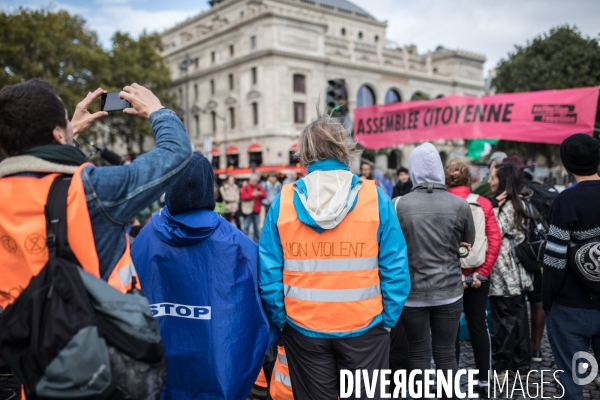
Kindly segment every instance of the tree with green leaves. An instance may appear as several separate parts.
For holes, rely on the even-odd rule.
[[[160,99],[163,105],[168,107],[172,103],[172,99],[166,94],[171,85],[170,72],[159,53],[162,45],[160,35],[156,33],[150,34],[144,33],[136,40],[126,33],[116,32],[112,38],[112,48],[109,53],[109,61],[111,73],[110,85],[106,90],[120,90],[124,87],[135,82],[148,88]],[[112,113],[105,121],[109,127],[110,135],[119,136],[126,145],[129,154],[140,153],[144,152],[143,143],[145,137],[152,134],[150,125],[145,121],[120,113]],[[133,145],[137,145],[137,152]]]
[[[74,111],[76,104],[83,99],[88,92],[95,90],[110,79],[109,57],[99,43],[96,33],[88,29],[85,22],[81,17],[71,15],[65,11],[54,12],[47,9],[31,10],[20,7],[12,13],[0,12],[0,88],[10,84],[15,84],[35,78],[45,79],[53,85],[70,113]]]
[[[496,76],[491,83],[498,93],[506,93],[596,86],[600,86],[600,42],[598,38],[584,37],[577,27],[566,25],[552,28],[548,34],[544,34],[535,38],[525,46],[515,46],[515,52],[509,54],[507,58],[500,61],[496,69]],[[520,143],[501,141],[497,147],[500,150],[524,155],[524,159],[528,158],[531,153],[537,152],[544,156],[549,166],[557,165],[559,153],[556,145],[532,145]],[[596,127],[600,128],[600,112],[597,112]]]
[[[0,12],[0,88],[10,84],[15,84],[35,78],[45,79],[53,85],[70,113],[74,112],[76,106],[87,94],[100,87],[110,91],[116,91],[135,82],[147,87],[154,92],[167,107],[173,103],[166,93],[171,84],[169,71],[159,53],[161,46],[160,35],[143,33],[137,40],[125,33],[116,32],[112,39],[112,48],[108,52],[100,45],[96,33],[88,29],[84,19],[70,14],[65,10],[53,11],[48,9],[32,10],[21,7],[11,13]],[[130,154],[143,152],[143,138],[151,134],[151,128],[146,121],[116,112],[95,125],[87,135],[92,138],[103,131],[102,126],[108,127],[109,138],[115,139],[119,137],[124,141]],[[96,112],[100,105],[98,101],[90,107]]]

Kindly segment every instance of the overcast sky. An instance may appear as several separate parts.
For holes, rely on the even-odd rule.
[[[401,45],[416,44],[420,54],[434,49],[439,45],[453,49],[461,49],[486,55],[485,74],[513,49],[515,44],[525,45],[527,41],[555,26],[565,24],[577,25],[585,36],[600,37],[600,0],[382,0],[352,0],[378,19],[388,21],[387,37]],[[64,0],[50,2],[42,0],[0,0],[0,10],[10,11],[21,5],[33,8],[48,7],[55,9],[63,8],[83,16],[88,22],[90,28],[97,32],[104,46],[110,46],[110,38],[117,29],[137,35],[143,31],[160,31],[199,13],[209,7],[206,0],[94,0],[90,1]]]

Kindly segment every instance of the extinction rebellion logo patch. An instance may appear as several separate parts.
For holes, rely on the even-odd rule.
[[[581,247],[576,254],[575,259],[577,266],[581,272],[589,281],[600,282],[600,242],[590,242]]]
[[[534,122],[540,122],[560,124],[577,124],[577,113],[575,113],[575,105],[565,104],[534,104],[532,110],[533,117]]]

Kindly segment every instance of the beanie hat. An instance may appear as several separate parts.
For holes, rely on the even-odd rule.
[[[518,169],[524,169],[525,167],[524,163],[523,162],[519,156],[515,155],[512,156],[504,158],[501,162],[504,163],[511,163],[516,165]]]
[[[600,141],[588,135],[579,133],[570,136],[561,143],[560,151],[562,162],[565,168],[570,172],[576,175],[585,176],[589,176],[598,173],[598,166],[600,163]]]
[[[501,161],[508,157],[506,153],[505,152],[497,151],[499,152],[494,152],[490,157],[488,164],[488,168],[492,162],[493,161],[495,161],[497,164],[503,162]]]
[[[166,205],[170,213],[174,214],[186,212],[199,209],[205,209],[214,210],[215,206],[214,185],[214,175],[211,163],[202,155],[198,153],[194,153],[190,162],[180,177],[167,193],[165,197]]]

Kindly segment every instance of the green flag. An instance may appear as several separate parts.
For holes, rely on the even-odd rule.
[[[476,139],[472,140],[469,140],[467,144],[467,157],[474,160],[477,160],[487,155],[491,152],[492,146],[498,143],[500,141],[497,139]]]

